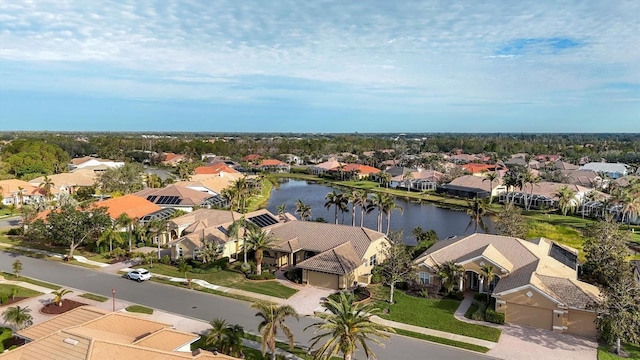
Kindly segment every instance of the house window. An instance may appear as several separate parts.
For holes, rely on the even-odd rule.
[[[178,246],[177,247],[178,258],[182,258],[183,256],[183,251],[182,247]]]
[[[421,284],[428,284],[432,283],[430,281],[431,274],[425,272],[421,272],[417,275],[419,276],[419,280]]]
[[[375,254],[373,255],[369,258],[369,266],[373,266],[377,265],[377,259]]]
[[[194,248],[193,253],[193,258],[196,259],[198,258],[198,249],[196,248]]]

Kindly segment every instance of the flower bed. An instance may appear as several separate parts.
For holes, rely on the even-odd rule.
[[[46,314],[55,314],[55,315],[64,313],[68,311],[87,304],[67,299],[63,299],[61,307],[55,303],[50,303],[44,306],[40,311],[41,313]]]

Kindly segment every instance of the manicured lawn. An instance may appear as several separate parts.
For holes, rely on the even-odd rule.
[[[583,236],[580,230],[570,226],[564,225],[555,225],[535,220],[527,220],[527,238],[544,237],[579,250],[579,260],[583,262],[585,261],[583,249]]]
[[[288,298],[297,292],[297,290],[282,285],[276,281],[251,281],[246,279],[244,275],[234,271],[228,270],[224,270],[216,272],[202,274],[190,272],[186,274],[188,278],[205,280],[211,284],[219,285],[281,298]],[[147,269],[153,274],[154,273],[181,278],[185,278],[185,273],[180,273],[175,266],[160,264],[154,264],[153,267],[141,266]]]
[[[17,288],[18,290],[16,297],[33,297],[38,296],[43,294],[40,292],[15,285],[4,284],[0,284],[0,293],[8,293],[11,288]]]
[[[27,248],[47,251],[59,254],[67,254],[69,251],[68,247],[50,244],[39,241],[34,241],[28,240],[19,236],[7,236],[5,231],[0,234],[0,243],[23,247]],[[74,254],[86,257],[91,260],[108,263],[109,260],[102,255],[80,249],[76,249]]]
[[[246,205],[246,211],[249,212],[257,210],[265,207],[269,199],[273,185],[269,180],[266,179],[264,180],[260,195],[255,195],[249,198]]]
[[[388,298],[388,288],[377,285],[370,287],[374,295],[374,298],[380,308],[390,308],[389,314],[382,314],[381,317],[390,320],[447,332],[476,338],[490,341],[497,342],[501,334],[501,330],[491,327],[467,323],[458,320],[453,316],[460,303],[459,301],[448,299],[434,299],[420,298],[407,295],[401,291],[395,291],[394,296],[395,304],[391,305],[386,302]]]
[[[109,298],[102,296],[89,293],[84,293],[86,294],[80,294],[79,296],[84,298],[96,301],[103,302],[105,302],[110,299]]]
[[[624,344],[623,348],[629,355],[629,357],[623,358],[616,355],[610,352],[610,346],[604,345],[598,347],[598,353],[597,360],[608,360],[631,359],[640,359],[640,346],[636,345]]]
[[[461,348],[473,351],[484,353],[488,352],[491,349],[484,347],[480,346],[457,341],[438,337],[417,333],[400,329],[395,329],[397,334],[411,337],[433,342],[447,345]]]
[[[144,306],[138,305],[132,305],[124,309],[128,312],[138,313],[147,314],[153,314],[154,310],[150,308]]]
[[[61,288],[61,286],[56,285],[48,283],[34,279],[22,276],[15,277],[13,274],[2,272],[2,275],[8,280],[25,282],[40,286],[54,290],[57,290]]]

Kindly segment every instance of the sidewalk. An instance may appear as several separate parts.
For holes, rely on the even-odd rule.
[[[30,248],[14,245],[4,243],[0,243],[0,247],[11,248],[17,249],[23,251],[42,255],[62,259],[67,255],[65,254],[61,254],[48,251]],[[97,267],[101,268],[109,265],[107,264],[87,259],[86,257],[78,255],[74,255],[73,257],[76,261]]]

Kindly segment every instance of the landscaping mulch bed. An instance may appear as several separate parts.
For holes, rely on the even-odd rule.
[[[5,349],[8,349],[13,346],[20,346],[25,344],[26,342],[27,341],[22,338],[16,337],[12,337],[6,339],[2,342]]]
[[[3,307],[11,305],[19,302],[23,300],[28,299],[28,297],[15,297],[15,299],[9,298],[7,302],[1,304],[0,307]]]
[[[51,303],[44,306],[40,311],[41,313],[46,314],[61,314],[78,307],[83,306],[88,304],[83,303],[72,300],[67,299],[63,299],[62,306],[58,306],[57,304]]]

